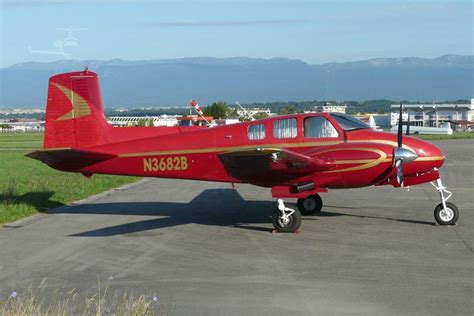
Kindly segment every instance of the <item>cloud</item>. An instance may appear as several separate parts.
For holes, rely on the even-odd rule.
[[[166,27],[188,27],[211,26],[225,26],[248,25],[264,25],[287,24],[295,24],[306,23],[310,21],[307,19],[258,19],[254,20],[210,20],[206,21],[190,20],[181,20],[166,22],[153,22],[148,24],[150,25]]]

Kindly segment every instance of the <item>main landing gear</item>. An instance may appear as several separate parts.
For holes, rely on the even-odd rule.
[[[310,215],[320,213],[323,205],[321,197],[317,194],[313,194],[315,195],[310,195],[305,198],[299,198],[297,201],[297,205],[302,215],[307,216],[305,215]]]
[[[459,211],[457,207],[452,203],[446,201],[453,195],[450,191],[446,190],[445,185],[444,187],[440,178],[438,178],[435,185],[432,181],[431,183],[440,194],[441,203],[437,205],[434,211],[434,215],[436,222],[440,225],[455,225],[458,219],[459,215]],[[448,194],[445,198],[444,193]]]

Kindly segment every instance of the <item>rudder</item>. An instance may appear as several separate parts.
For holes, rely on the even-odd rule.
[[[107,124],[104,116],[98,78],[97,74],[86,70],[81,72],[74,72],[59,74],[54,76],[49,79],[45,129],[44,148],[85,148],[105,143],[104,136]]]

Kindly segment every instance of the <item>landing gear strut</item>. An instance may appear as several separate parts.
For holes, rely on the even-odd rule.
[[[320,213],[323,205],[321,197],[317,194],[313,194],[315,195],[309,195],[308,197],[304,198],[299,198],[297,201],[297,205],[302,215],[310,215],[318,213]]]
[[[459,215],[459,211],[457,207],[452,203],[446,201],[453,195],[450,191],[446,190],[445,185],[444,187],[440,178],[438,178],[435,185],[432,181],[431,183],[440,194],[441,203],[437,205],[434,211],[434,215],[436,222],[440,225],[455,225],[458,219]],[[446,197],[444,196],[445,192],[447,195]]]
[[[275,230],[279,232],[286,232],[293,233],[297,231],[301,224],[301,213],[297,210],[292,209],[285,206],[283,200],[279,199],[277,201],[277,210],[275,210],[272,217]]]

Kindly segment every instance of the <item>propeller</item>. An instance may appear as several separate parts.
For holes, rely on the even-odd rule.
[[[410,133],[410,116],[408,113],[408,117],[406,131],[406,135],[408,135],[409,137]]]
[[[402,148],[402,144],[403,130],[402,131],[403,125],[403,107],[402,102],[400,102],[399,113],[398,132],[397,138],[398,148]]]
[[[404,180],[403,168],[403,164],[413,161],[417,158],[417,154],[411,150],[403,148],[403,105],[400,101],[399,118],[398,126],[397,145],[399,146],[394,149],[394,165],[397,170],[396,177],[397,177],[397,181],[402,187]],[[409,135],[409,125],[407,126],[407,135]],[[408,119],[408,124],[409,124],[409,117]]]

